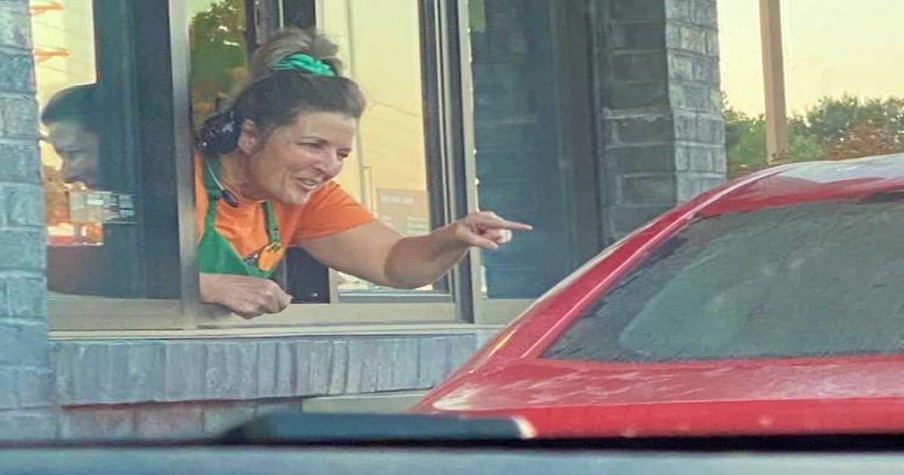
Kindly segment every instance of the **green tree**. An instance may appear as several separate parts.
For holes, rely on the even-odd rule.
[[[246,64],[245,19],[244,1],[240,0],[220,0],[211,4],[210,8],[195,15],[191,22],[190,33],[191,61],[191,82],[193,117],[196,123],[213,112],[218,99],[232,93],[237,84],[243,80],[242,73]]]
[[[788,162],[797,162],[821,160],[826,159],[826,153],[825,148],[820,139],[811,129],[807,124],[803,117],[796,115],[788,119]]]
[[[837,98],[823,97],[803,114],[796,114],[790,117],[788,123],[788,161],[839,160],[869,156],[904,152],[904,98],[860,98],[847,94]],[[763,116],[749,116],[733,108],[723,94],[722,111],[726,126],[726,141],[729,176],[733,177],[766,167],[766,124]]]
[[[805,119],[810,129],[818,136],[826,140],[834,140],[843,137],[847,131],[856,125],[868,125],[882,127],[894,132],[899,140],[904,139],[904,98],[891,98],[884,100],[877,98],[862,99],[851,95],[846,94],[838,98],[822,97],[814,108],[806,110]]]
[[[722,111],[726,126],[726,140],[728,177],[735,177],[767,167],[766,122],[763,115],[750,116],[733,108],[728,102],[723,92]],[[817,137],[811,132],[803,118],[796,116],[789,119],[788,130],[788,161],[804,161],[819,160],[825,157],[824,148]]]
[[[750,117],[745,114],[730,107],[727,102],[723,101],[723,113],[726,129],[726,142],[728,175],[732,177],[737,176],[766,167],[766,137],[765,122],[762,117]]]
[[[886,99],[872,98],[863,99],[846,94],[839,98],[823,98],[805,114],[807,126],[811,132],[821,140],[826,150],[828,159],[837,160],[884,154],[904,152],[904,98],[890,98]]]

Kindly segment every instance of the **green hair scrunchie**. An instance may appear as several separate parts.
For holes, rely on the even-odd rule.
[[[271,67],[274,71],[283,70],[291,70],[304,71],[314,75],[331,77],[336,75],[332,68],[325,62],[307,54],[301,53],[294,53],[284,58]]]

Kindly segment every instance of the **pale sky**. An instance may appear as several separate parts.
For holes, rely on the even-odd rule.
[[[785,67],[786,100],[789,113],[803,112],[823,96],[839,96],[846,92],[863,97],[904,96],[904,27],[904,0],[782,0],[782,21]],[[722,88],[733,106],[749,114],[758,114],[764,111],[758,0],[718,0]]]

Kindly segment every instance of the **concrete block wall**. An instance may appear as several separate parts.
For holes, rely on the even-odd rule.
[[[717,7],[716,0],[666,0],[666,49],[668,56],[668,75],[670,100],[675,119],[675,154],[677,198],[680,203],[724,181],[726,172],[725,128],[720,109],[720,91]]]
[[[30,19],[27,0],[2,0],[0,4],[0,439],[45,439],[53,437],[57,429],[46,322],[46,301],[44,213],[37,144],[38,107],[35,98],[34,66],[31,54]]]
[[[303,409],[307,400],[329,396],[362,396],[425,391],[442,381],[493,334],[494,330],[476,330],[457,334],[390,336],[345,336],[180,340],[136,340],[58,341],[53,343],[52,360],[57,376],[55,389],[61,406],[60,437],[67,439],[114,438],[197,437],[213,435],[262,413],[282,409]]]
[[[607,241],[617,239],[668,209],[723,181],[725,176],[724,125],[719,114],[719,87],[716,0],[591,0],[591,19],[593,26],[595,103],[598,144],[597,155],[600,166],[600,188],[604,193],[603,217]]]

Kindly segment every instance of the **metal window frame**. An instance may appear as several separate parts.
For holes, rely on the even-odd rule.
[[[560,82],[556,91],[557,107],[560,111],[563,128],[560,147],[562,153],[588,155],[568,162],[576,171],[575,180],[585,184],[595,184],[598,170],[591,155],[594,147],[591,128],[592,116],[589,98],[581,101],[579,94],[590,94],[590,70],[588,65],[592,51],[588,49],[591,39],[590,20],[585,17],[587,6],[577,2],[558,2],[548,7],[557,45],[553,45],[552,55],[557,66],[568,72],[570,80]],[[480,210],[477,186],[475,125],[474,120],[473,83],[470,55],[470,9],[467,1],[457,2],[460,57],[461,90],[466,92],[462,96],[463,157],[468,211]],[[475,248],[469,256],[471,303],[471,314],[475,323],[493,325],[505,324],[520,315],[535,299],[491,299],[482,293],[481,252]],[[598,204],[597,190],[568,197],[566,204],[575,226],[569,238],[577,250],[575,266],[598,252],[604,241],[600,217],[576,219],[581,212]],[[572,183],[566,182],[566,188]]]
[[[561,121],[559,152],[563,158],[563,166],[570,167],[572,172],[563,174],[562,189],[582,191],[565,197],[565,209],[572,224],[568,240],[575,249],[571,266],[576,269],[580,264],[598,253],[605,245],[604,223],[599,212],[587,216],[587,210],[599,208],[598,174],[602,173],[593,155],[594,147],[592,96],[592,83],[591,68],[594,36],[592,31],[591,5],[585,2],[552,2],[546,6],[554,42],[550,47],[552,62],[564,77],[557,83],[554,107]],[[474,306],[475,323],[496,325],[505,324],[524,311],[535,300],[531,299],[495,299],[487,297],[481,293],[480,254],[475,250],[472,255]],[[465,116],[469,118],[465,128],[467,134],[466,157],[470,188],[469,199],[475,209],[479,209],[476,185],[476,146],[474,135],[473,94],[468,94],[466,105],[468,109]],[[470,10],[467,5],[460,5],[460,31],[468,31]],[[462,59],[462,73],[466,74],[467,90],[473,91],[470,62]],[[470,52],[469,36],[463,35],[461,49]]]
[[[170,174],[162,169],[172,166],[171,173],[175,178],[175,202],[167,202],[162,205],[175,205],[178,255],[166,258],[178,263],[172,271],[179,274],[176,278],[181,290],[179,299],[143,299],[109,298],[81,295],[65,295],[48,292],[48,326],[53,334],[75,330],[122,330],[141,329],[178,330],[194,328],[193,319],[197,306],[198,284],[194,240],[195,233],[191,155],[191,133],[188,92],[188,24],[186,3],[182,0],[166,0],[165,4],[168,10],[167,19],[170,45],[185,45],[185,48],[174,47],[160,55],[170,55],[170,77],[164,81],[171,81],[172,104],[155,109],[154,119],[171,107],[172,115],[165,118],[174,128],[161,134],[173,137],[172,147],[174,156],[172,164],[153,164],[156,168],[145,170],[147,164],[135,163],[128,168],[136,173],[140,170],[153,174]],[[135,78],[146,65],[138,65],[129,60],[125,77],[120,79],[135,89],[147,78]],[[140,199],[149,202],[157,199],[158,190],[145,179],[141,179]],[[142,156],[152,149],[143,150],[153,146],[152,140],[142,144]],[[143,34],[140,27],[127,34],[132,35]],[[135,114],[134,110],[120,110],[120,114]],[[136,40],[131,36],[125,42],[132,45]],[[163,196],[169,196],[169,191],[162,191]],[[180,28],[180,18],[185,28]],[[154,278],[149,274],[144,279]]]
[[[474,89],[471,62],[470,23],[470,10],[468,1],[455,2],[458,38],[459,60],[458,68],[460,84],[462,151],[466,214],[480,209],[477,189],[476,144],[473,93]],[[481,324],[505,324],[512,320],[532,303],[533,299],[489,299],[482,292],[483,279],[481,275],[482,258],[480,249],[472,248],[467,258],[471,299],[469,313],[474,323]]]

